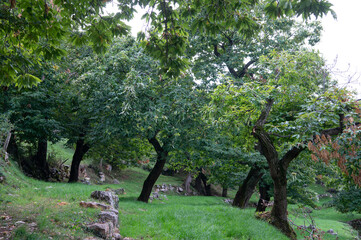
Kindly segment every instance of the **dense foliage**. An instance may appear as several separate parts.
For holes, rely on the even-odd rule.
[[[291,238],[295,238],[295,233],[289,225],[287,217],[287,197],[314,207],[312,191],[306,191],[303,186],[313,183],[316,175],[337,179],[353,196],[358,194],[361,172],[359,167],[360,145],[359,109],[351,94],[338,86],[331,78],[322,58],[312,47],[319,41],[322,28],[319,22],[310,20],[311,16],[320,17],[332,11],[330,2],[309,0],[219,1],[198,0],[192,1],[119,1],[119,12],[110,16],[102,16],[103,1],[11,1],[0,3],[0,36],[3,46],[0,50],[1,97],[0,142],[12,127],[11,152],[16,155],[24,170],[31,169],[33,176],[47,180],[50,174],[47,159],[47,143],[64,139],[75,151],[72,161],[69,183],[78,181],[79,165],[86,155],[122,168],[146,162],[153,165],[138,200],[148,202],[153,187],[166,164],[195,177],[208,187],[210,183],[221,185],[225,190],[239,186],[238,195],[246,194],[242,207],[246,205],[258,182],[262,197],[269,198],[272,192],[275,201],[269,221]],[[113,36],[125,35],[128,29],[122,21],[132,19],[135,5],[147,8],[146,18],[148,22],[147,32],[139,34],[138,40],[128,36],[120,38]],[[341,211],[359,211],[342,191],[336,204]],[[333,166],[326,170],[310,159],[320,159]],[[298,20],[293,16],[301,16],[309,21],[305,23]],[[313,155],[306,151],[307,144]]]

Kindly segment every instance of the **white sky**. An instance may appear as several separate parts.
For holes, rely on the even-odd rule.
[[[324,30],[320,42],[317,47],[326,59],[329,65],[334,65],[335,60],[337,59],[336,64],[332,71],[334,72],[334,77],[338,79],[342,87],[346,85],[351,89],[358,91],[358,97],[361,98],[361,31],[359,28],[361,24],[361,15],[359,12],[361,8],[361,0],[330,0],[337,15],[337,21],[329,14],[325,17],[322,20]],[[141,30],[145,30],[145,21],[140,18],[146,12],[143,10],[138,10],[140,14],[136,14],[134,19],[129,24],[132,28],[132,35],[136,36],[137,32]],[[116,0],[107,5],[106,12],[116,12],[117,6]]]
[[[360,98],[361,98],[361,80],[360,76],[361,70],[361,33],[360,29],[361,21],[361,15],[359,12],[361,8],[361,0],[349,0],[345,1],[339,0],[329,0],[334,5],[333,8],[337,15],[337,20],[334,20],[330,14],[322,20],[324,31],[321,38],[321,42],[318,44],[318,48],[323,55],[327,60],[329,64],[332,64],[337,57],[336,69],[339,69],[340,75],[336,73],[335,76],[339,79],[340,85],[344,85],[348,80],[348,78],[353,78],[349,87],[357,91]]]

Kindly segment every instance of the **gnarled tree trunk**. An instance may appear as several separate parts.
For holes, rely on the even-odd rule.
[[[288,151],[282,159],[279,159],[278,153],[275,148],[272,141],[267,133],[263,128],[264,125],[271,110],[273,103],[273,99],[268,99],[265,109],[262,112],[253,129],[253,135],[258,139],[259,143],[260,151],[266,158],[268,163],[270,174],[274,184],[274,205],[271,212],[271,224],[279,229],[287,236],[291,239],[296,239],[296,234],[290,225],[287,218],[287,179],[286,177],[287,171],[290,161],[297,157],[299,153],[304,149],[302,148],[295,147]]]
[[[259,187],[260,197],[259,201],[257,205],[256,212],[264,212],[266,209],[270,200],[270,196],[269,192],[271,188],[271,187],[264,179],[264,177],[262,177],[259,183]]]
[[[251,197],[254,191],[257,184],[263,175],[264,174],[261,167],[254,165],[250,170],[246,178],[240,186],[233,201],[233,206],[235,206],[241,208],[245,208],[248,204],[249,200]]]
[[[144,182],[142,190],[140,195],[137,200],[140,201],[148,203],[151,192],[155,183],[161,174],[168,157],[168,151],[165,150],[160,144],[156,137],[154,137],[147,140],[153,145],[153,146],[157,154],[157,160],[155,165]]]
[[[90,146],[84,142],[84,140],[85,134],[80,134],[79,138],[76,143],[76,147],[72,160],[70,174],[68,183],[73,183],[78,181],[79,173],[79,168],[80,164],[83,159],[83,158],[86,153],[90,148]]]

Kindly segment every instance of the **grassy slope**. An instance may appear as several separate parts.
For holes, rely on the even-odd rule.
[[[22,221],[29,223],[36,222],[38,227],[35,233],[31,234],[23,226],[13,232],[14,239],[58,239],[82,239],[90,234],[83,231],[85,223],[95,220],[99,210],[79,208],[79,202],[83,200],[89,200],[90,193],[95,190],[104,190],[109,187],[115,188],[124,187],[127,194],[121,196],[119,205],[121,226],[120,231],[122,235],[140,239],[269,239],[287,239],[267,223],[254,219],[253,210],[240,210],[227,205],[218,197],[200,197],[168,196],[168,200],[164,201],[157,200],[150,204],[143,203],[135,201],[147,172],[139,169],[129,169],[123,172],[120,185],[91,185],[41,182],[24,176],[14,165],[2,170],[7,177],[7,183],[0,188],[0,217],[11,216],[11,222]],[[180,184],[180,180],[175,178],[162,176],[159,183]]]
[[[79,208],[79,202],[83,200],[89,200],[90,193],[95,190],[104,190],[109,187],[114,188],[124,187],[127,194],[120,196],[120,231],[122,235],[138,239],[272,239],[287,239],[267,223],[254,219],[254,209],[239,210],[223,203],[223,198],[217,197],[203,197],[197,196],[187,197],[174,194],[167,196],[168,200],[155,200],[151,204],[147,204],[135,201],[141,189],[142,184],[148,173],[140,169],[135,168],[122,171],[117,177],[120,181],[120,185],[91,185],[41,182],[24,176],[14,165],[1,170],[7,175],[7,184],[0,187],[0,216],[10,215],[13,223],[20,220],[28,223],[37,222],[38,230],[32,234],[28,233],[25,228],[20,227],[15,231],[16,239],[60,239],[82,239],[90,234],[83,231],[85,223],[95,221],[99,210]],[[361,215],[346,215],[338,213],[333,208],[322,208],[318,210],[314,210],[312,214],[318,227],[325,231],[332,228],[338,235],[339,239],[352,239],[355,234],[350,231],[350,227],[344,223],[352,219],[361,218]],[[161,175],[158,185],[164,183],[175,185],[181,185],[181,179]],[[295,220],[298,225],[304,225],[304,219],[300,218]],[[326,234],[323,239],[336,239],[336,237]],[[297,206],[291,205],[289,210],[290,214]],[[303,239],[302,234],[298,231],[299,239]]]
[[[320,200],[317,204],[319,209],[314,209],[310,214],[315,222],[315,226],[323,231],[327,232],[328,230],[333,229],[337,234],[337,236],[326,233],[322,239],[328,240],[339,239],[357,239],[357,231],[353,230],[347,222],[354,219],[361,219],[361,214],[357,214],[351,213],[344,214],[337,212],[333,207],[327,207],[327,203],[333,200],[329,197],[320,199]],[[289,219],[295,220],[296,225],[304,225],[309,226],[311,223],[306,219],[301,217],[295,218],[295,214],[291,214]],[[319,185],[315,185],[310,188],[318,193],[318,194],[322,194],[326,193],[325,188]],[[289,213],[294,213],[299,207],[295,205],[289,205]],[[296,231],[301,240],[302,234],[300,230]]]

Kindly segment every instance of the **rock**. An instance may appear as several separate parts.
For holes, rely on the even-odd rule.
[[[33,228],[37,227],[37,223],[35,222],[31,222],[33,223],[29,223],[28,226],[32,228]]]
[[[120,184],[120,182],[116,179],[114,179],[113,182],[113,184]]]
[[[23,221],[17,221],[16,223],[15,221],[15,226],[17,226],[25,224],[25,222]]]
[[[331,229],[326,232],[332,235],[337,235],[337,233],[335,233],[333,229]]]
[[[231,199],[225,199],[223,200],[225,203],[232,204],[233,204],[233,200]]]
[[[158,199],[159,197],[159,196],[158,192],[154,192],[152,193],[153,197],[153,198]]]
[[[105,176],[103,172],[99,172],[100,182],[104,182],[105,180]]]
[[[124,188],[121,188],[113,190],[117,195],[121,195],[125,194],[125,189]]]
[[[86,202],[82,201],[78,204],[82,207],[91,208],[101,208],[103,210],[107,210],[111,208],[111,206],[105,204],[94,202]]]
[[[96,223],[88,225],[87,228],[89,231],[93,232],[93,234],[100,237],[105,239],[111,237],[111,234],[112,236],[114,226],[113,226],[112,222],[107,222],[105,223]]]
[[[0,171],[0,183],[4,183],[6,179],[6,178]]]
[[[90,178],[89,177],[85,177],[83,181],[82,179],[81,182],[87,185],[91,185]]]
[[[119,211],[115,209],[108,209],[107,212],[112,212],[118,215],[119,215]]]
[[[118,209],[119,200],[118,196],[116,196],[113,192],[109,191],[95,191],[91,193],[91,197],[95,199],[102,200],[100,201],[104,201],[107,203],[112,207],[116,209]]]
[[[123,239],[119,233],[114,233],[113,235],[113,239],[116,240],[122,240]]]
[[[118,214],[115,213],[111,211],[101,211],[99,214],[99,220],[104,223],[107,222],[112,222],[113,226],[118,227]]]
[[[178,187],[177,190],[179,192],[183,192],[184,191],[182,187]]]

